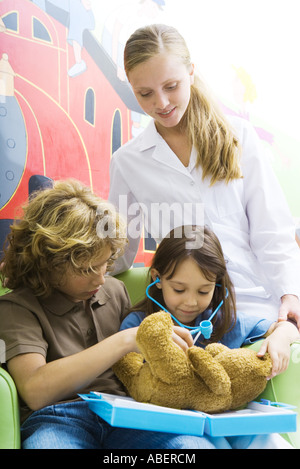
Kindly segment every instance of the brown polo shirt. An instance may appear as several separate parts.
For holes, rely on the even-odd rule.
[[[6,362],[17,355],[27,353],[38,353],[44,356],[47,363],[79,352],[99,342],[117,332],[124,317],[126,311],[130,306],[129,296],[123,283],[113,277],[107,276],[104,284],[99,290],[86,304],[83,302],[75,303],[68,299],[61,292],[56,292],[46,299],[37,299],[28,288],[21,288],[0,297],[0,338],[6,343]],[[124,395],[124,389],[110,368],[90,384],[87,388],[80,390],[81,394],[96,391]],[[21,402],[21,415],[23,420],[31,411]],[[63,401],[78,399],[77,393],[73,394]]]

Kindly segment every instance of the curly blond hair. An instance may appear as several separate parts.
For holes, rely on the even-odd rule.
[[[3,267],[1,271],[2,282],[10,289],[15,289],[21,286],[29,287],[36,296],[48,296],[55,287],[52,283],[51,278],[62,278],[67,268],[71,268],[75,273],[84,275],[83,266],[87,269],[92,267],[93,260],[108,248],[113,252],[108,265],[108,270],[112,268],[113,260],[123,253],[126,242],[126,228],[113,206],[96,195],[86,186],[76,180],[56,181],[52,187],[34,194],[23,207],[23,215],[20,220],[15,220],[11,227],[11,231],[7,238],[7,245],[4,249]]]
[[[202,167],[203,178],[210,177],[211,185],[218,181],[229,181],[242,177],[239,161],[240,145],[229,123],[219,108],[203,80],[196,74],[194,83],[191,87],[191,96],[189,104],[181,123],[187,134],[190,144],[196,148],[197,154],[197,165]],[[170,26],[159,24],[154,24],[136,30],[127,41],[124,52],[124,65],[128,79],[131,71],[138,65],[163,52],[179,57],[183,64],[189,69],[192,63],[189,51],[185,41],[178,31]]]

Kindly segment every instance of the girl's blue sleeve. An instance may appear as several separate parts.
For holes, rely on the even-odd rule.
[[[124,330],[130,328],[136,327],[139,326],[142,321],[146,316],[146,314],[142,312],[132,312],[124,319],[122,323],[121,322],[120,330]]]
[[[263,318],[260,318],[245,314],[246,313],[237,312],[237,319],[235,327],[229,332],[225,334],[221,342],[225,345],[231,348],[238,348],[244,345],[249,345],[253,343],[262,338],[267,332],[274,321]]]

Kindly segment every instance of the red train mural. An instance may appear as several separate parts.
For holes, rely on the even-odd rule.
[[[109,165],[112,152],[132,137],[132,112],[142,113],[128,84],[118,79],[115,65],[102,47],[88,30],[84,31],[82,57],[86,65],[86,72],[72,78],[68,73],[74,61],[72,46],[66,41],[68,22],[67,14],[58,7],[52,7],[49,13],[28,0],[5,0],[0,3],[0,186],[0,235],[1,249],[11,220],[16,216],[16,210],[26,199],[32,187],[46,184],[49,180],[73,177],[82,181],[103,197],[107,199],[109,187]],[[152,253],[147,251],[142,240],[136,262],[147,264]]]

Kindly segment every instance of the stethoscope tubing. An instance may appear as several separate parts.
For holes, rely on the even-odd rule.
[[[162,305],[149,294],[149,289],[154,285],[160,282],[160,278],[158,276],[155,281],[148,285],[146,289],[146,294],[148,298],[156,304],[164,311],[169,314],[176,323],[181,327],[188,329],[192,335],[197,334],[193,341],[194,345],[201,333],[208,340],[211,336],[213,328],[211,321],[220,309],[224,303],[223,299],[216,308],[211,315],[208,320],[205,320],[200,323],[200,325],[195,327],[184,325]],[[228,296],[228,290],[226,287],[226,293],[225,300]],[[221,287],[220,283],[215,285]]]

